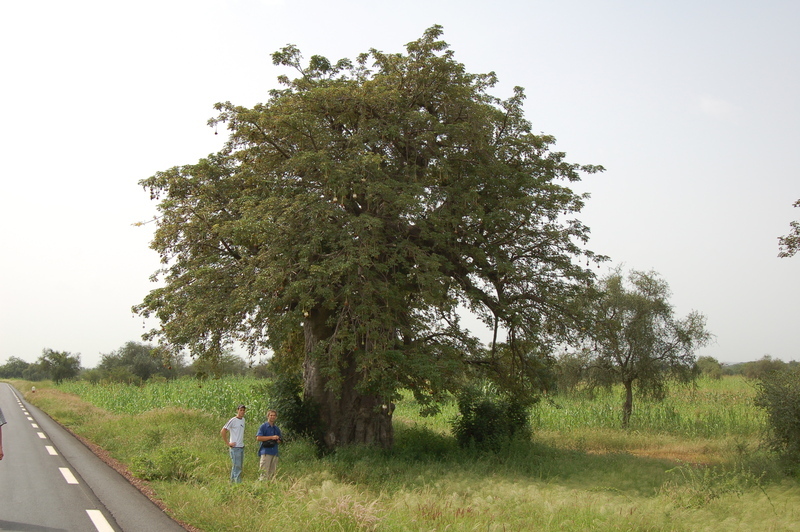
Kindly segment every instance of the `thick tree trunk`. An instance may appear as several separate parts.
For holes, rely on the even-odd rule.
[[[329,448],[352,444],[378,445],[384,448],[390,448],[393,443],[392,417],[394,406],[376,395],[365,395],[356,391],[360,378],[352,354],[344,357],[339,369],[341,377],[341,385],[338,390],[326,390],[330,378],[321,373],[319,365],[309,354],[317,342],[330,336],[332,332],[325,322],[327,317],[315,312],[311,312],[304,326],[306,355],[304,362],[304,398],[311,401],[319,407],[320,420],[324,443]]]
[[[623,382],[625,390],[625,401],[623,406],[623,410],[622,427],[627,428],[629,423],[632,412],[633,393],[632,392],[632,380],[624,380]]]

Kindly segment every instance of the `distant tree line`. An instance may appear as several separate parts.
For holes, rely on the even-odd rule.
[[[796,361],[785,362],[779,359],[775,359],[768,355],[764,355],[761,359],[747,362],[724,366],[723,371],[724,375],[742,375],[749,379],[761,379],[767,374],[778,371],[790,371],[800,368],[800,362]]]
[[[0,366],[0,378],[18,378],[33,381],[52,380],[57,383],[76,377],[81,373],[80,355],[57,351],[50,349],[44,349],[41,356],[33,364],[16,357],[10,357],[5,365]]]
[[[41,355],[33,364],[17,357],[10,357],[4,365],[0,365],[0,378],[36,381],[51,380],[57,383],[71,379],[83,379],[94,383],[109,382],[118,382],[140,384],[150,380],[164,380],[187,376],[193,376],[201,379],[219,377],[227,375],[251,375],[264,377],[271,376],[271,371],[266,364],[253,365],[233,352],[226,352],[221,357],[212,360],[199,358],[187,364],[184,356],[167,352],[151,345],[130,341],[117,350],[101,355],[101,362],[95,368],[81,368],[80,354],[44,349]]]

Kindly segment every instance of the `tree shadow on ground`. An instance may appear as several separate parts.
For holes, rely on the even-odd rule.
[[[486,479],[511,483],[540,482],[559,485],[571,489],[624,492],[642,495],[653,495],[673,476],[668,472],[681,464],[668,460],[636,456],[626,452],[595,453],[559,447],[528,440],[497,441],[490,444],[478,444],[465,448],[459,447],[454,438],[419,426],[396,427],[394,448],[388,451],[372,448],[356,447],[340,449],[326,458],[335,474],[345,481],[356,483],[363,487],[380,491],[389,488],[412,489],[446,480],[460,479],[464,481]]]

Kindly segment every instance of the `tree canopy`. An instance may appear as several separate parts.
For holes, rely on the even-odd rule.
[[[392,445],[391,403],[403,388],[412,390],[421,404],[430,404],[462,385],[466,367],[480,368],[491,378],[523,387],[550,347],[570,334],[580,321],[577,300],[594,278],[589,262],[598,258],[585,247],[590,229],[573,217],[586,200],[567,186],[601,167],[568,163],[551,136],[534,133],[523,112],[524,91],[518,87],[506,101],[487,94],[497,81],[495,74],[470,74],[441,39],[442,29],[436,25],[406,47],[406,53],[387,54],[376,50],[334,63],[316,54],[304,65],[300,51],[292,44],[273,54],[273,63],[296,70],[298,78],[279,77],[282,88],[270,91],[267,102],[248,108],[222,102],[211,125],[226,124],[230,136],[224,149],[194,164],[168,169],[142,181],[161,211],[151,246],[161,254],[163,286],[150,292],[135,311],[160,319],[161,327],[148,335],[203,357],[219,357],[230,342],[240,341],[254,353],[266,349],[302,365],[305,398],[317,404],[327,446],[358,442]],[[462,324],[463,311],[472,312],[497,334],[505,333],[505,349],[485,349],[475,334]]]
[[[61,383],[63,380],[73,378],[79,375],[81,369],[80,358],[80,354],[74,354],[67,352],[61,352],[50,349],[44,349],[37,362],[42,371],[52,379],[57,384]]]

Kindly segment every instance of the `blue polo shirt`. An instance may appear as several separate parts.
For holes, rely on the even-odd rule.
[[[273,426],[268,423],[270,422],[265,422],[260,427],[257,436],[274,436],[276,435],[282,438],[282,434],[277,425]],[[263,442],[259,442],[262,444],[260,448],[258,454],[263,455],[267,454],[277,456],[279,443],[277,442],[273,447],[264,447]]]

